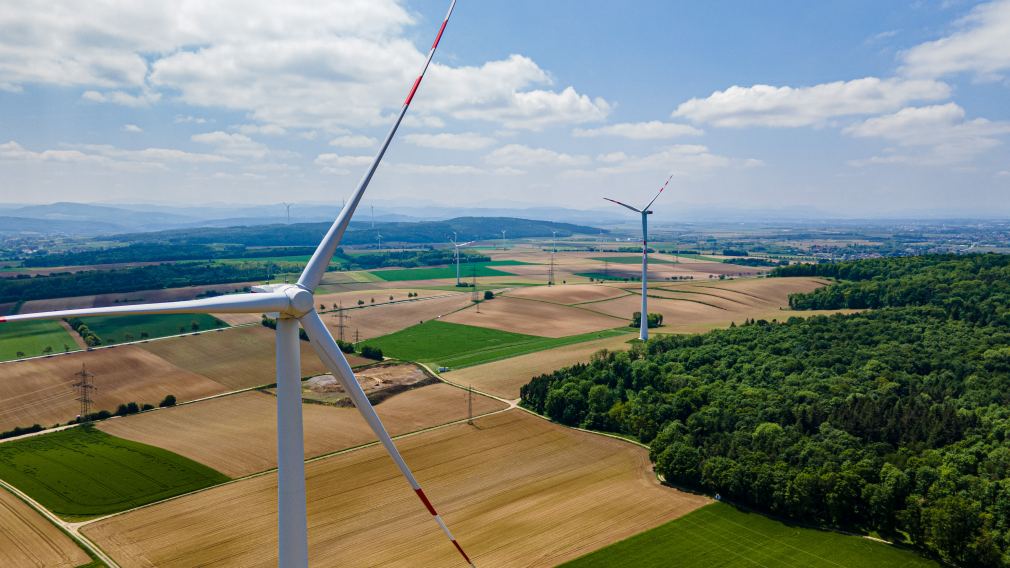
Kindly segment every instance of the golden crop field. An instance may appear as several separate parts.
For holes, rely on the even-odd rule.
[[[600,313],[575,307],[541,301],[516,298],[505,295],[480,304],[480,312],[473,306],[442,318],[444,321],[544,337],[563,337],[618,327],[622,324],[623,320]]]
[[[72,568],[89,563],[91,559],[74,541],[32,508],[7,491],[0,489],[0,566],[11,567]]]
[[[683,515],[709,502],[707,498],[660,486],[652,474],[646,450],[626,442],[557,426],[518,409],[479,418],[474,425],[458,424],[399,439],[398,444],[434,504],[479,567],[549,567]],[[457,554],[380,447],[373,446],[307,464],[310,562],[311,566],[462,566]],[[276,566],[276,476],[270,473],[94,522],[81,529],[124,567],[188,567],[198,565],[265,567]]]
[[[36,423],[46,426],[59,422],[64,423],[75,418],[79,412],[79,403],[75,400],[76,394],[72,386],[78,379],[75,375],[85,365],[88,371],[94,375],[93,382],[97,389],[93,394],[95,411],[104,409],[114,411],[119,404],[130,402],[157,404],[168,394],[174,394],[179,401],[190,400],[228,391],[224,385],[166,360],[136,345],[129,345],[3,364],[2,371],[4,380],[0,382],[0,429],[6,430],[18,426],[29,426]]]
[[[352,318],[346,322],[345,340],[353,340],[356,329],[362,340],[388,334],[417,324],[421,321],[427,321],[456,311],[472,304],[469,293],[463,293],[412,302],[378,305],[347,311]],[[337,312],[322,315],[325,323],[335,337],[339,337]]]
[[[109,434],[164,448],[204,464],[232,477],[239,477],[276,467],[276,398],[271,393],[250,391],[178,407],[99,423],[99,428]],[[445,384],[433,384],[404,392],[389,398],[374,406],[392,436],[467,418],[467,392]],[[355,408],[304,403],[303,409],[305,457],[314,457],[374,441],[375,437]],[[473,398],[473,413],[478,415],[505,408],[504,403],[475,394]]]
[[[638,336],[630,327],[628,335],[574,344],[448,372],[442,375],[448,380],[461,385],[471,385],[476,389],[510,400],[519,398],[520,387],[528,383],[533,377],[582,362],[588,362],[593,354],[604,349],[612,351],[625,350],[629,347],[628,341]]]

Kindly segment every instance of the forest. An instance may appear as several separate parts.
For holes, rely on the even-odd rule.
[[[661,335],[626,352],[599,353],[589,362],[535,378],[521,390],[524,405],[559,422],[633,437],[647,444],[657,471],[669,484],[696,489],[797,522],[873,534],[910,545],[955,566],[1010,566],[1010,332],[1005,321],[1010,307],[1010,257],[994,255],[936,256],[781,267],[776,276],[808,275],[841,279],[828,287],[790,298],[795,309],[854,307],[875,309],[856,314],[752,321],[737,327],[691,336]]]

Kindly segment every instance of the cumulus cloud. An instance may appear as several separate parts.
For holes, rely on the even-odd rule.
[[[318,155],[313,162],[320,167],[322,172],[330,174],[343,175],[351,173],[350,168],[354,167],[356,168],[366,166],[370,164],[374,158],[371,156],[354,156],[342,155],[334,153],[324,153]]]
[[[950,86],[936,80],[867,77],[860,79],[820,84],[808,87],[757,85],[749,87],[733,86],[723,91],[718,91],[703,99],[694,98],[680,104],[673,114],[674,117],[685,118],[697,123],[707,123],[723,127],[765,126],[770,127],[800,127],[821,125],[834,118],[857,115],[869,115],[894,111],[913,101],[931,101],[949,98]]]
[[[695,136],[703,134],[703,131],[690,125],[657,121],[629,123],[620,123],[592,129],[573,129],[573,136],[585,138],[605,136],[614,136],[637,140],[666,139],[688,136]]]
[[[221,153],[226,155],[253,158],[264,158],[270,150],[266,146],[253,140],[244,134],[219,131],[212,132],[193,135],[191,139],[196,142],[213,146]]]
[[[956,31],[938,40],[921,44],[905,52],[902,56],[902,72],[910,76],[921,77],[937,77],[962,72],[971,73],[982,79],[997,78],[1010,69],[1010,6],[1010,0],[1001,0],[977,6],[965,17],[956,23]]]
[[[495,143],[495,139],[472,132],[458,133],[420,134],[408,134],[403,137],[405,141],[419,147],[449,150],[477,150],[486,148]]]
[[[143,129],[137,125],[133,124],[125,124],[122,128],[123,131],[133,133],[139,133],[143,132]]]
[[[193,153],[171,148],[149,148],[138,150],[121,149],[110,145],[97,145],[91,144],[69,145],[62,149],[49,149],[38,151],[27,149],[15,141],[0,144],[0,160],[27,163],[49,163],[88,164],[126,171],[139,171],[155,169],[167,169],[174,163],[197,165],[222,163],[229,161],[225,157],[211,154]]]
[[[622,156],[620,160],[614,155],[607,155],[606,165],[596,169],[599,173],[616,174],[644,171],[653,171],[679,175],[688,175],[733,165],[734,161],[728,157],[714,154],[705,145],[685,145],[681,144],[667,147],[657,152],[639,156]]]
[[[376,146],[378,142],[376,138],[362,135],[342,135],[330,140],[329,144],[332,146],[346,148],[368,148]]]
[[[1010,122],[990,121],[984,118],[966,119],[964,109],[953,102],[942,105],[904,108],[893,114],[871,118],[847,128],[843,131],[853,137],[882,139],[897,145],[906,151],[899,151],[895,148],[889,148],[884,155],[851,162],[856,165],[887,163],[908,163],[926,165],[946,165],[969,162],[983,152],[1001,144],[1000,137],[1010,134]]]
[[[327,3],[299,0],[279,4],[265,0],[167,3],[153,6],[118,0],[89,5],[87,11],[68,1],[24,0],[0,13],[0,89],[17,90],[27,83],[85,87],[85,100],[133,106],[153,105],[164,92],[186,104],[244,112],[257,123],[289,129],[319,129],[333,134],[342,128],[384,124],[399,107],[426,55],[428,44],[414,45],[416,20],[403,0],[349,0]],[[411,117],[411,123],[434,124],[446,117],[485,120],[518,129],[537,129],[554,124],[577,124],[604,119],[611,108],[607,101],[576,92],[573,86],[554,90],[551,76],[528,57],[515,55],[473,66],[453,66],[438,61],[429,69],[430,79],[418,91],[420,114]]]
[[[534,148],[519,144],[509,144],[493,151],[485,157],[485,161],[492,165],[512,167],[535,166],[570,167],[575,167],[587,164],[591,161],[587,156],[566,154],[543,148]]]

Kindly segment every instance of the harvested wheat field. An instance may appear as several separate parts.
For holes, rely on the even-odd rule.
[[[409,302],[370,306],[346,311],[351,319],[346,322],[345,339],[353,340],[356,330],[362,340],[385,335],[425,321],[437,318],[471,305],[470,294],[462,293]],[[322,315],[324,321],[334,337],[339,337],[337,312]]]
[[[517,409],[477,419],[475,425],[459,424],[403,438],[397,442],[431,500],[478,566],[513,567],[549,567],[679,517],[711,501],[659,485],[652,473],[646,450],[627,442],[564,428]],[[314,566],[460,566],[462,561],[381,448],[372,446],[307,464],[310,564]],[[266,567],[276,566],[276,475],[271,473],[85,525],[83,531],[124,567],[214,565]]]
[[[4,490],[0,490],[0,566],[15,567],[72,568],[89,563],[91,559],[75,542],[42,516],[18,498]]]
[[[97,388],[93,395],[94,409],[115,411],[119,404],[131,402],[157,404],[168,394],[174,394],[180,402],[221,393],[228,390],[224,385],[167,361],[137,346],[131,345],[3,364],[0,369],[0,398],[3,402],[0,412],[0,429],[7,430],[17,426],[29,426],[36,423],[46,426],[75,419],[79,412],[80,406],[72,385],[76,380],[75,373],[81,372],[82,364],[94,375],[93,382]]]
[[[580,308],[534,300],[528,300],[506,296],[503,296],[481,303],[479,314],[474,306],[442,318],[443,321],[488,328],[517,333],[556,338],[609,329],[620,326],[624,320]]]
[[[792,293],[808,292],[823,285],[823,281],[810,278],[776,278],[772,279],[753,279],[692,283],[650,283],[649,311],[664,314],[664,326],[654,331],[660,333],[690,333],[703,332],[714,328],[727,326],[732,322],[739,324],[748,318],[763,319],[786,319],[794,315],[802,317],[839,312],[833,311],[808,311],[796,312],[788,310],[788,295]],[[633,293],[638,291],[637,285],[625,287],[634,294],[608,301],[585,304],[584,308],[630,319],[633,312],[640,310],[640,295]]]
[[[401,288],[379,289],[375,288],[322,294],[315,296],[317,307],[321,304],[325,306],[325,311],[335,310],[334,306],[342,303],[344,308],[358,307],[358,301],[362,301],[367,305],[376,304],[383,304],[391,302],[400,302],[408,300],[407,293],[416,293],[418,299],[429,298],[435,296],[442,296],[452,294],[452,292],[437,290],[429,290],[410,288],[403,288],[401,282]],[[391,295],[394,300],[389,300]]]
[[[575,284],[571,285],[543,286],[530,287],[514,290],[508,293],[509,297],[528,299],[570,305],[616,298],[629,293],[618,288],[601,284]]]
[[[55,310],[113,306],[118,305],[188,300],[193,299],[209,291],[222,292],[229,292],[260,284],[257,282],[242,282],[235,283],[195,286],[94,295],[27,301],[18,313],[24,314]]]
[[[172,363],[218,382],[233,390],[275,383],[275,340],[273,331],[261,326],[255,326],[159,340],[140,345],[145,350],[155,354]],[[308,342],[301,341],[302,376],[313,376],[326,371]],[[362,358],[348,356],[352,365],[363,363]]]
[[[520,398],[520,387],[529,382],[532,377],[582,362],[588,362],[593,354],[603,349],[613,351],[629,349],[628,341],[638,336],[629,329],[629,335],[585,342],[547,350],[448,372],[443,374],[445,379],[461,385],[472,385],[475,389],[511,400]]]
[[[109,434],[164,448],[204,464],[232,477],[244,476],[276,467],[276,398],[268,392],[249,391],[187,405],[100,423],[99,428]],[[374,406],[392,436],[399,435],[467,418],[467,392],[461,389],[440,383],[402,392]],[[314,457],[374,441],[375,437],[355,408],[318,404],[303,404],[305,451],[307,457]],[[474,394],[472,411],[477,415],[504,409],[506,405],[491,398]]]
[[[403,391],[438,382],[436,378],[417,365],[409,364],[381,363],[356,370],[355,375],[360,385],[373,404],[384,399]],[[349,406],[351,403],[340,383],[332,374],[323,374],[302,382],[302,395],[304,399],[323,403]]]

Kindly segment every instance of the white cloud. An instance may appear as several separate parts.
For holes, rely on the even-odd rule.
[[[148,90],[144,90],[135,95],[124,91],[112,91],[104,93],[92,90],[88,90],[82,94],[82,98],[90,102],[114,104],[136,108],[149,106],[160,100],[161,94]]]
[[[893,148],[887,150],[887,154],[852,162],[856,165],[888,163],[905,163],[927,165],[947,165],[969,162],[981,153],[1002,143],[999,137],[1010,134],[1010,122],[991,121],[981,118],[965,120],[965,110],[953,102],[942,105],[905,108],[893,114],[868,119],[845,129],[845,133],[854,137],[884,139],[914,153],[900,152]]]
[[[265,125],[244,124],[233,127],[242,134],[251,135],[255,134],[277,136],[287,133],[285,129],[276,125]],[[201,123],[206,122],[201,119]]]
[[[191,139],[196,142],[213,146],[221,153],[227,155],[254,158],[263,158],[270,152],[267,146],[253,140],[244,134],[234,133],[228,133],[221,131],[212,132],[193,135]]]
[[[179,124],[204,124],[208,122],[205,118],[188,115],[176,115],[174,119],[174,123]]]
[[[921,44],[902,54],[902,72],[910,76],[923,77],[938,77],[955,73],[968,72],[984,79],[993,79],[1010,69],[1010,0],[1002,0],[977,6],[964,18],[957,23],[957,31],[938,40]]]
[[[487,163],[493,165],[515,167],[531,166],[576,167],[590,163],[588,156],[566,154],[543,148],[533,148],[518,144],[509,144],[493,151],[484,158]]]
[[[354,168],[370,165],[374,157],[370,156],[353,156],[341,155],[334,153],[324,153],[318,155],[314,161],[316,165],[321,167],[323,173],[342,175],[351,173],[349,168]]]
[[[351,0],[323,3],[307,0],[278,3],[265,0],[165,3],[153,6],[118,0],[89,5],[87,10],[72,2],[25,0],[0,12],[0,89],[19,90],[25,83],[85,87],[85,100],[142,107],[157,102],[162,92],[185,104],[243,112],[257,123],[289,129],[315,129],[333,134],[341,128],[387,124],[391,114],[398,110],[427,53],[427,29],[416,28],[417,20],[404,0]],[[453,66],[438,59],[431,67],[428,80],[418,90],[418,104],[409,124],[437,124],[447,117],[484,120],[519,129],[537,129],[554,124],[576,124],[605,119],[610,106],[605,100],[578,93],[571,87],[554,91],[550,75],[528,57],[515,55],[473,66]],[[415,37],[426,37],[415,46]]]
[[[14,140],[0,145],[0,160],[28,163],[63,163],[88,164],[126,171],[141,171],[155,169],[168,169],[170,164],[175,163],[198,165],[228,162],[227,158],[218,155],[194,153],[168,148],[150,148],[138,150],[130,150],[117,148],[110,145],[79,145],[67,146],[68,149],[34,151],[25,148]]]
[[[934,80],[879,79],[872,76],[860,79],[820,84],[809,87],[799,87],[760,85],[748,87],[733,86],[723,91],[718,91],[703,99],[695,98],[680,104],[672,115],[699,123],[708,123],[724,127],[767,126],[772,127],[797,127],[822,125],[834,118],[856,115],[869,115],[895,111],[911,101],[928,101],[946,99],[950,94],[950,86]]]
[[[139,133],[144,132],[142,128],[134,124],[125,124],[122,128],[123,131],[133,133]]]
[[[593,129],[573,129],[573,136],[582,137],[616,136],[631,139],[641,140],[677,138],[683,136],[694,136],[703,134],[703,131],[690,125],[657,121],[629,123],[621,123]]]
[[[332,146],[346,148],[368,148],[376,146],[378,142],[375,138],[362,135],[343,135],[332,139],[329,143]]]
[[[641,156],[624,156],[621,160],[614,154],[606,155],[607,160],[603,160],[607,165],[597,168],[597,172],[607,174],[618,174],[645,171],[656,171],[664,174],[685,175],[695,174],[719,168],[724,168],[734,165],[734,160],[724,156],[713,154],[705,145],[672,145],[654,153]]]
[[[401,164],[391,164],[390,168],[397,172],[408,174],[433,175],[477,175],[488,174],[487,170],[468,165],[455,165],[449,164],[441,165],[419,164],[399,163]]]
[[[420,134],[408,134],[404,136],[404,141],[420,147],[450,150],[477,150],[486,148],[495,143],[495,139],[471,132],[458,133]]]

